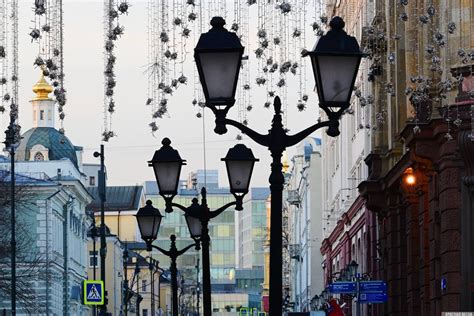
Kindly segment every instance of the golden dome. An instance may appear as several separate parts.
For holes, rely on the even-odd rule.
[[[33,86],[32,90],[35,94],[36,92],[36,97],[32,100],[50,100],[49,95],[53,90],[53,88],[46,80],[43,74],[41,74],[40,80]]]

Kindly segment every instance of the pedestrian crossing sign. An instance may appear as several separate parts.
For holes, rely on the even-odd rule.
[[[83,300],[85,305],[103,305],[104,303],[104,285],[103,281],[97,280],[84,280],[84,284],[83,286],[84,290],[83,295]]]

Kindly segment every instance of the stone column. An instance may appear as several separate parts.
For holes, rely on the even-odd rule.
[[[430,227],[429,231],[430,247],[430,309],[433,315],[439,315],[441,312],[440,299],[441,295],[440,284],[441,280],[440,257],[440,234],[441,230],[440,221],[439,203],[438,174],[433,172],[429,186],[429,192],[428,190],[430,204],[429,208],[430,216]]]
[[[462,203],[460,211],[461,223],[461,273],[462,277],[461,286],[461,311],[474,311],[474,154],[474,142],[470,138],[470,130],[459,132],[458,139],[461,155],[464,165],[464,173],[462,177],[462,186],[461,191],[462,199]]]
[[[420,193],[420,203],[418,219],[420,234],[420,286],[421,310],[421,315],[429,316],[433,314],[430,313],[430,242],[429,234],[430,224],[429,199],[428,184],[429,179],[421,170],[420,175],[419,195]]]
[[[459,186],[460,182],[460,162],[456,156],[456,148],[454,141],[443,143],[439,151],[443,153],[438,162],[439,170],[439,192],[440,220],[441,226],[440,239],[441,274],[446,283],[446,289],[442,292],[441,303],[441,311],[459,311],[460,296],[461,290],[461,265],[460,260],[461,256],[460,233],[460,225],[461,221],[460,212],[460,201],[461,199]]]
[[[407,254],[407,298],[406,302],[407,308],[407,315],[420,316],[420,255],[420,235],[418,219],[419,207],[420,207],[419,198],[415,188],[408,188],[405,192],[405,200],[402,208],[406,213],[406,232]]]

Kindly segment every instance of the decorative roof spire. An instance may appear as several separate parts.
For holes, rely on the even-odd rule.
[[[53,92],[53,87],[47,82],[43,74],[43,72],[41,72],[41,76],[38,82],[33,86],[32,90],[35,94],[36,92],[36,96],[33,100],[33,101],[40,100],[51,100],[50,96],[49,98],[49,93]]]

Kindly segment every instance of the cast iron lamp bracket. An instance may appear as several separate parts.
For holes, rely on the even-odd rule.
[[[175,258],[175,259],[183,254],[190,249],[190,248],[195,247],[196,250],[200,250],[200,246],[198,242],[189,245],[180,250],[179,251],[176,247],[176,238],[175,234],[170,236],[171,244],[170,249],[166,250],[158,246],[152,244],[152,242],[146,242],[147,250],[148,251],[152,251],[152,249],[155,249],[159,251],[163,254],[171,258]]]
[[[169,206],[175,207],[184,212],[185,214],[199,219],[203,225],[207,226],[208,222],[219,215],[230,207],[235,205],[237,211],[239,206],[242,207],[242,202],[243,196],[239,196],[235,195],[236,201],[232,201],[213,211],[210,210],[207,204],[207,192],[205,187],[201,187],[201,195],[202,199],[200,204],[197,198],[193,198],[192,203],[188,208],[180,204],[171,202]],[[199,242],[201,237],[195,240]]]
[[[319,122],[293,135],[287,135],[282,123],[281,108],[281,102],[280,97],[276,96],[273,103],[274,109],[274,114],[272,122],[272,126],[267,135],[260,134],[241,123],[230,119],[217,117],[216,111],[212,111],[216,114],[216,124],[230,125],[235,127],[259,144],[263,146],[283,152],[286,147],[290,147],[298,143],[318,129],[324,127],[328,127],[327,132],[328,135],[333,137],[339,135],[339,119],[342,114],[343,110],[342,108],[336,112],[326,110],[329,120],[327,121]],[[216,126],[216,129],[223,130],[221,126]]]

